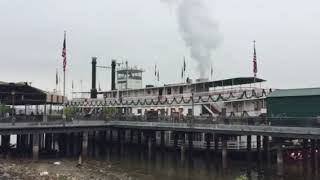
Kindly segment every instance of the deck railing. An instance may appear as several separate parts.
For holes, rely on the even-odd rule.
[[[267,89],[249,89],[242,90],[230,90],[221,92],[213,91],[200,92],[179,94],[165,95],[136,96],[126,97],[119,97],[99,99],[74,99],[68,102],[68,105],[73,106],[83,107],[88,106],[86,107],[107,106],[128,106],[151,105],[178,104],[189,104],[193,101],[195,103],[207,103],[221,101],[230,101],[242,99],[264,98],[273,90]]]
[[[70,117],[66,117],[65,119],[60,115],[47,115],[45,119],[43,115],[25,115],[2,117],[0,115],[0,123],[7,123],[14,122],[12,123],[25,122],[66,122],[71,123],[75,121],[101,121],[105,122],[114,121],[144,122],[154,122],[179,123],[184,123],[190,125],[194,124],[201,125],[215,124],[234,125],[262,126],[269,126],[292,127],[303,127],[320,128],[320,117],[224,117],[220,116],[216,117],[210,116],[193,116],[189,115],[185,116],[160,116],[162,115],[154,116],[137,115],[129,114],[119,114],[107,115],[103,113],[89,114],[76,113]]]

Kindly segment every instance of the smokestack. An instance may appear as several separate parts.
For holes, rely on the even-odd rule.
[[[111,76],[111,90],[116,90],[116,84],[115,80],[116,74],[116,60],[112,60],[111,69],[112,67]]]
[[[96,83],[96,66],[97,62],[96,59],[97,59],[96,57],[92,57],[92,83],[91,94],[91,98],[97,98],[97,94]]]

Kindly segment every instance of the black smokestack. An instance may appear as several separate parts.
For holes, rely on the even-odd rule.
[[[116,90],[116,85],[115,81],[116,73],[116,60],[112,60],[111,69],[112,67],[111,76],[111,90]]]
[[[96,59],[97,59],[96,57],[92,57],[92,83],[91,94],[91,98],[97,98],[97,94],[96,83],[96,66],[97,62]]]

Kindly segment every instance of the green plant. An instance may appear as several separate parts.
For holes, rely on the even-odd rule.
[[[74,107],[65,107],[64,110],[64,114],[66,118],[66,119],[70,120],[76,113],[77,109]]]
[[[0,104],[0,115],[2,115],[6,113],[10,112],[10,107],[6,105],[2,104]]]
[[[248,180],[247,176],[245,175],[240,175],[238,178],[237,176],[235,180]]]
[[[65,176],[59,175],[58,178],[58,180],[67,180],[67,177]]]
[[[117,113],[117,109],[114,107],[104,107],[103,110],[103,112],[106,118],[110,118],[111,117]]]

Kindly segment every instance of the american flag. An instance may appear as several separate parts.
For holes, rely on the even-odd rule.
[[[157,81],[159,81],[159,69],[157,72]]]
[[[211,64],[211,72],[210,70],[211,75],[211,79],[213,79],[213,66]]]
[[[254,76],[256,79],[258,69],[257,68],[257,59],[256,54],[255,41],[254,42],[254,48],[253,63],[253,68]]]
[[[57,86],[59,82],[58,77],[58,69],[56,69],[56,84]]]
[[[186,69],[186,65],[185,56],[184,58],[183,70],[185,73]]]
[[[63,62],[63,70],[65,73],[66,69],[67,62],[66,57],[67,57],[66,52],[66,31],[64,34],[64,39],[62,52]]]

